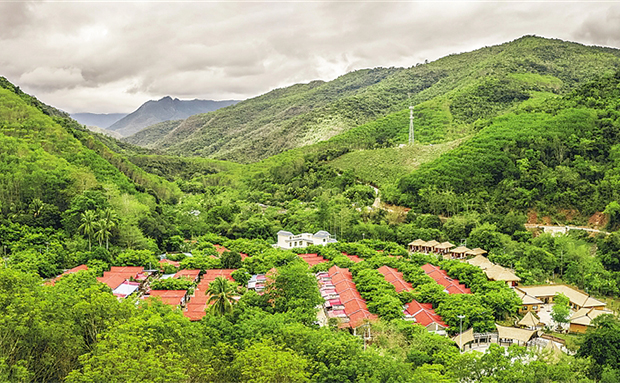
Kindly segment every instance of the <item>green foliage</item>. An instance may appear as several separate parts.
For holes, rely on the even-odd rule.
[[[213,314],[222,316],[231,313],[233,310],[233,301],[232,297],[235,293],[234,284],[225,278],[223,277],[217,277],[214,281],[210,283],[207,292],[209,296],[208,303],[210,304],[209,311]]]
[[[600,377],[605,368],[620,370],[620,361],[618,360],[620,341],[620,321],[615,317],[611,315],[601,315],[593,321],[595,328],[587,332],[581,346],[577,352],[579,356],[592,358],[594,362],[592,365],[592,372],[595,377]],[[611,375],[611,371],[607,370],[607,376]]]
[[[236,359],[236,363],[235,368],[240,371],[240,382],[260,382],[264,383],[275,382],[308,382],[310,375],[308,369],[309,365],[309,361],[291,350],[286,350],[280,347],[267,340],[257,343],[255,343],[240,353]]]
[[[187,278],[176,278],[158,279],[151,282],[150,288],[154,290],[189,290],[195,287],[195,282]]]
[[[126,250],[116,256],[116,263],[120,266],[142,266],[146,268],[155,268],[158,264],[158,259],[151,251],[147,250]]]

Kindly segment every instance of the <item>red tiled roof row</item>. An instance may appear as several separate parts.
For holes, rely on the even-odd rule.
[[[194,281],[196,281],[198,278],[200,274],[200,270],[189,270],[185,269],[183,270],[179,270],[174,276],[174,278],[182,278],[180,277],[188,278]]]
[[[207,314],[205,312],[207,305],[208,297],[206,294],[210,283],[214,281],[216,278],[221,276],[233,282],[234,280],[231,275],[237,269],[212,269],[206,271],[196,288],[194,294],[190,299],[183,313],[183,315],[192,321],[198,321]]]
[[[84,264],[65,271],[60,275],[54,278],[45,284],[54,286],[56,282],[61,278],[66,275],[72,274],[81,271],[87,271],[88,267]]]
[[[186,293],[187,295],[187,290],[150,290],[148,297],[160,297],[164,304],[175,306],[181,305],[183,303]]]
[[[446,291],[450,294],[471,294],[471,290],[464,285],[460,283],[458,279],[453,279],[448,276],[447,272],[443,270],[436,266],[427,263],[421,267],[425,272],[428,275],[439,284],[443,286]]]
[[[430,303],[420,303],[414,299],[412,302],[406,305],[405,314],[413,317],[416,323],[420,324],[426,327],[427,326],[432,323],[436,323],[444,328],[448,327],[439,315],[435,313],[435,312]]]
[[[413,289],[412,285],[404,280],[402,273],[395,269],[385,265],[378,269],[379,272],[384,275],[385,279],[395,287],[397,293],[404,291],[412,291]]]
[[[109,271],[104,272],[103,276],[97,278],[98,281],[107,285],[113,290],[120,286],[124,281],[132,279],[137,280],[145,280],[147,275],[143,274],[144,268],[142,267],[126,267],[112,266]]]
[[[322,263],[327,262],[327,260],[315,253],[310,253],[308,254],[298,254],[298,256],[302,258],[309,266],[314,266],[314,265]]]
[[[343,255],[347,257],[352,261],[355,263],[358,263],[363,261],[363,259],[356,255],[351,255],[345,252],[342,252],[342,256]]]
[[[345,313],[349,319],[349,322],[341,324],[341,327],[357,327],[362,324],[366,319],[375,321],[378,317],[368,311],[366,303],[357,290],[350,271],[346,268],[341,268],[335,265],[329,269],[328,273],[332,279],[332,283],[335,287],[336,292],[339,294],[340,300],[345,309]]]

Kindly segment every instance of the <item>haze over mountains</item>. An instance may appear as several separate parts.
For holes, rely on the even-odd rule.
[[[234,100],[215,101],[209,100],[180,100],[168,96],[156,101],[151,100],[145,103],[136,110],[108,127],[108,129],[116,132],[125,137],[134,134],[147,127],[164,121],[185,119],[195,114],[211,112],[224,107],[236,104],[240,101]]]
[[[105,129],[107,128],[127,115],[127,113],[112,113],[108,114],[86,113],[74,113],[69,116],[82,124],[88,126],[93,126]]]

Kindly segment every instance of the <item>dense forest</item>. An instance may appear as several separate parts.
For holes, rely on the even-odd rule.
[[[503,282],[489,281],[481,269],[464,263],[406,251],[413,239],[444,241],[487,249],[489,261],[513,269],[525,286],[550,282],[571,284],[604,301],[617,312],[620,286],[620,208],[616,175],[620,158],[620,79],[618,51],[528,37],[514,42],[413,67],[370,70],[345,76],[334,84],[313,83],[279,90],[234,106],[237,114],[250,107],[280,117],[292,126],[319,116],[347,120],[332,138],[289,150],[288,143],[249,150],[243,146],[222,153],[247,153],[238,163],[206,158],[173,156],[177,147],[165,154],[143,134],[138,140],[146,149],[86,130],[65,113],[42,103],[0,77],[0,245],[4,262],[0,272],[0,376],[3,381],[66,381],[70,382],[137,381],[357,381],[613,382],[620,380],[620,320],[603,315],[584,336],[565,336],[570,355],[559,357],[520,347],[492,347],[485,353],[460,353],[454,342],[403,319],[403,305],[413,300],[432,305],[454,335],[461,325],[479,332],[493,331],[496,322],[511,325],[519,318],[520,298]],[[96,280],[113,266],[140,266],[159,273],[159,255],[166,253],[172,262],[160,271],[234,269],[231,280],[218,280],[209,294],[218,298],[201,321],[189,321],[181,311],[154,299],[117,299],[108,287]],[[355,285],[370,312],[381,319],[371,325],[372,341],[332,323],[317,326],[315,307],[323,303],[314,274],[335,266],[349,269]],[[273,248],[279,229],[297,233],[327,230],[339,240],[331,246],[284,250]],[[600,217],[598,235],[575,229],[560,237],[526,229],[526,222],[586,225],[591,216]],[[449,295],[420,268],[433,263],[472,291],[466,295]],[[223,110],[152,128],[166,134],[214,115],[212,124],[230,118]],[[180,279],[148,279],[153,289],[198,291],[196,283]],[[414,290],[397,292],[378,270],[385,265],[399,270]],[[417,144],[406,147],[408,125],[407,90],[415,106]],[[273,274],[263,295],[246,288],[252,275]],[[316,109],[283,117],[278,108],[300,108],[316,100]],[[310,268],[297,254],[315,253],[326,261]],[[53,279],[64,271],[85,264],[89,270]],[[261,119],[245,114],[248,132]],[[345,255],[358,255],[360,263]]]

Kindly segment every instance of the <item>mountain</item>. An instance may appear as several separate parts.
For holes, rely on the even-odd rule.
[[[89,126],[93,126],[105,129],[126,116],[128,115],[125,113],[98,114],[95,113],[74,113],[69,116],[78,122],[83,125]]]
[[[159,141],[165,137],[169,133],[181,124],[184,120],[169,120],[149,126],[134,134],[128,137],[123,138],[122,140],[128,143],[148,148],[152,148],[156,147],[160,144]]]
[[[170,131],[158,130],[158,136],[148,141],[149,145],[170,154],[208,157],[243,162],[255,162],[281,152],[326,140],[353,128],[389,115],[407,110],[409,102],[416,106],[416,123],[421,129],[420,142],[441,143],[448,137],[455,139],[472,133],[489,119],[507,111],[515,105],[531,97],[532,92],[565,94],[599,74],[615,70],[620,62],[620,53],[617,49],[589,46],[558,40],[526,36],[508,43],[484,48],[471,52],[447,56],[432,63],[406,68],[381,68],[361,70],[347,74],[329,82],[316,81],[275,90],[261,96],[241,102],[231,107],[206,114],[192,116]]]
[[[151,100],[142,105],[135,111],[109,126],[108,129],[116,132],[120,134],[124,137],[132,135],[147,127],[164,121],[185,119],[195,114],[211,112],[237,103],[239,101],[233,100],[220,101],[202,100],[180,100],[168,96],[156,101]]]
[[[0,209],[0,217],[9,217],[13,222],[36,227],[62,227],[73,235],[80,224],[80,214],[87,210],[110,208],[119,214],[119,230],[126,234],[125,239],[129,245],[141,243],[148,247],[148,241],[137,226],[139,215],[157,215],[156,210],[160,201],[176,201],[180,193],[178,186],[141,169],[122,156],[115,153],[92,133],[70,118],[68,114],[46,105],[25,93],[0,76]],[[47,271],[53,275],[56,271]]]

